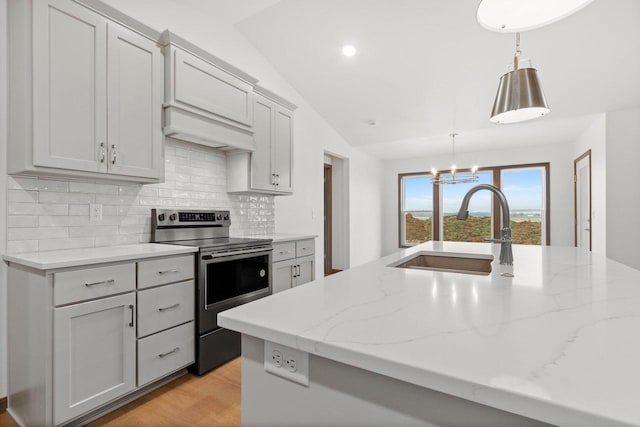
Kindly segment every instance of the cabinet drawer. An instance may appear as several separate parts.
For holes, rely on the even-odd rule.
[[[54,305],[59,305],[82,301],[116,294],[129,291],[135,290],[135,263],[128,263],[108,266],[88,268],[54,273],[54,289],[53,293],[54,299]]]
[[[284,242],[282,243],[274,243],[273,246],[272,262],[276,262],[284,260],[291,259],[295,257],[295,242]]]
[[[186,255],[177,257],[156,259],[147,261],[138,262],[138,288],[141,289],[147,287],[188,280],[194,278],[194,260],[193,255]]]
[[[194,362],[194,353],[195,337],[194,322],[188,323],[138,340],[138,386],[141,386],[186,366]]]
[[[143,290],[138,292],[138,337],[143,337],[162,330],[190,321],[194,319],[194,307],[195,303],[194,288],[194,280]]]
[[[296,242],[296,257],[301,257],[310,255],[314,254],[315,250],[315,243],[314,239],[309,239],[305,240],[301,240]]]

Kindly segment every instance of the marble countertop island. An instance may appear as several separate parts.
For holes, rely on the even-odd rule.
[[[631,426],[640,424],[640,272],[616,262],[569,247],[514,246],[514,267],[505,267],[498,264],[500,246],[496,244],[429,242],[284,292],[226,311],[219,315],[220,326],[262,339],[299,349],[305,352],[482,404],[556,425]],[[404,258],[420,251],[441,251],[493,255],[492,272],[486,276],[388,267]]]

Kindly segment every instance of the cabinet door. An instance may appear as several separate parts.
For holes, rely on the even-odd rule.
[[[136,340],[135,327],[133,323],[135,306],[135,292],[54,309],[53,408],[54,424],[59,424],[133,390],[135,386],[136,348]]]
[[[153,178],[161,178],[163,173],[162,130],[161,115],[163,83],[163,59],[160,47],[150,40],[115,23],[109,23],[107,36],[108,126],[109,172],[115,174]]]
[[[294,265],[296,265],[296,260],[292,259],[284,261],[277,262],[272,264],[273,270],[273,274],[272,293],[274,294],[291,288],[293,284],[294,279],[293,274]]]
[[[296,262],[298,267],[297,276],[295,280],[294,286],[296,286],[313,281],[314,279],[315,260],[313,256],[306,257],[298,258]]]
[[[58,0],[33,0],[33,164],[39,166],[95,172],[106,172],[106,153],[103,148],[106,143],[106,19],[75,2]]]
[[[275,104],[258,94],[254,94],[254,140],[257,150],[251,153],[251,188],[259,190],[273,190],[275,181],[274,178],[274,171],[272,167],[272,148],[274,144],[275,130],[273,126],[273,122],[275,114]]]
[[[274,155],[276,179],[277,184],[276,189],[279,192],[293,192],[292,182],[293,160],[293,115],[291,111],[278,106],[276,110],[274,126],[275,128],[275,144]]]

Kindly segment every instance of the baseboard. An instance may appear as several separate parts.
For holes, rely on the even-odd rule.
[[[6,412],[8,401],[7,397],[4,397],[0,398],[0,414]]]

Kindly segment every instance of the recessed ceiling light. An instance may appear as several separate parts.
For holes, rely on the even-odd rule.
[[[343,45],[342,51],[343,55],[348,57],[352,57],[357,53],[357,49],[352,45],[345,45],[344,47]]]

